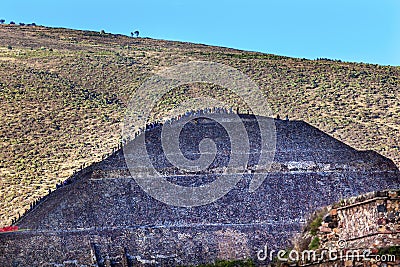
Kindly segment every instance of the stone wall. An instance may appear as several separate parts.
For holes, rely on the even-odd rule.
[[[388,248],[398,247],[397,251],[400,251],[400,189],[373,192],[355,197],[342,200],[330,207],[328,213],[324,216],[318,232],[314,238],[318,237],[319,241],[319,248],[316,249],[317,261],[300,261],[299,265],[306,266],[306,265],[321,266],[400,266],[400,253],[394,254],[386,254],[382,253],[383,249]],[[337,256],[337,260],[330,261],[327,251],[333,251],[333,255]],[[350,255],[360,255],[351,259]],[[363,253],[367,253],[365,258]]]
[[[400,245],[400,191],[383,191],[375,192],[344,200],[334,205],[329,214],[325,216],[318,235],[321,241],[321,248],[327,248],[332,246],[336,240],[345,240],[347,249],[358,248],[389,247],[391,246]]]

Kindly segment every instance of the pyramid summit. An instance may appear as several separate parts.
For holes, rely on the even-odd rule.
[[[399,187],[400,174],[394,162],[373,151],[359,151],[341,142],[303,121],[295,121],[266,118],[274,123],[276,131],[276,149],[273,161],[267,169],[257,168],[260,156],[260,138],[256,115],[239,115],[241,121],[232,123],[244,123],[247,132],[250,150],[245,170],[236,172],[241,178],[230,191],[213,202],[205,205],[183,207],[166,204],[148,195],[138,183],[126,157],[135,156],[128,154],[121,148],[105,159],[78,172],[37,204],[15,224],[23,231],[0,234],[0,262],[10,265],[23,266],[37,265],[56,266],[70,264],[74,266],[134,266],[144,264],[169,265],[193,265],[212,262],[218,259],[231,259],[256,258],[256,252],[267,244],[274,249],[285,248],[290,238],[300,231],[309,215],[319,207],[331,204],[341,199],[369,192]],[[179,137],[179,147],[185,157],[195,161],[199,156],[201,139],[210,138],[215,143],[216,155],[208,168],[198,171],[183,171],[174,167],[164,153],[161,142],[162,124],[154,123],[128,144],[134,147],[138,140],[146,141],[146,156],[156,171],[164,175],[165,179],[171,183],[187,187],[200,187],[214,182],[222,175],[231,158],[231,143],[224,127],[212,120],[201,116],[188,120]],[[255,173],[263,175],[265,179],[255,191],[249,191],[249,186]],[[221,114],[228,122],[234,114]],[[180,120],[172,120],[172,125]]]

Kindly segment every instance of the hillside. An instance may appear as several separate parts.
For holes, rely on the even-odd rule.
[[[120,125],[129,96],[144,80],[158,70],[180,63],[196,60],[214,61],[237,68],[258,83],[275,114],[305,121],[349,145],[360,150],[374,150],[391,159],[400,167],[400,67],[395,67],[322,60],[307,60],[196,44],[131,37],[94,32],[33,26],[0,25],[0,99],[2,103],[0,131],[1,140],[0,173],[0,225],[8,224],[21,213],[37,198],[44,195],[59,182],[67,178],[82,165],[98,161],[117,146],[120,138]],[[214,95],[219,99],[231,102],[230,96],[216,95],[210,87],[200,91],[182,90],[182,95],[172,96],[180,99],[195,94]]]

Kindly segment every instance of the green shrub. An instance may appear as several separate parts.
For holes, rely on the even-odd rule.
[[[391,255],[400,256],[400,246],[393,246],[385,248],[380,248],[378,252],[379,255]]]
[[[313,220],[310,224],[310,231],[311,235],[315,236],[317,234],[318,230],[322,223],[323,215],[321,214]]]
[[[318,249],[319,245],[319,243],[320,239],[317,237],[316,237],[310,242],[309,247],[310,250],[314,250]]]

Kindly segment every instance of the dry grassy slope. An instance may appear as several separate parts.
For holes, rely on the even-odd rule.
[[[93,32],[51,28],[0,25],[0,100],[2,104],[0,111],[1,122],[0,127],[1,146],[0,167],[0,225],[9,224],[12,218],[23,212],[35,198],[43,195],[58,182],[66,178],[83,163],[89,164],[100,159],[117,145],[124,108],[131,92],[152,73],[162,68],[193,60],[206,60],[218,62],[237,68],[255,80],[266,94],[266,98],[275,113],[306,121],[350,145],[358,149],[373,149],[395,161],[400,167],[400,68],[366,64],[344,63],[323,60],[312,61],[196,44],[137,38]]]

